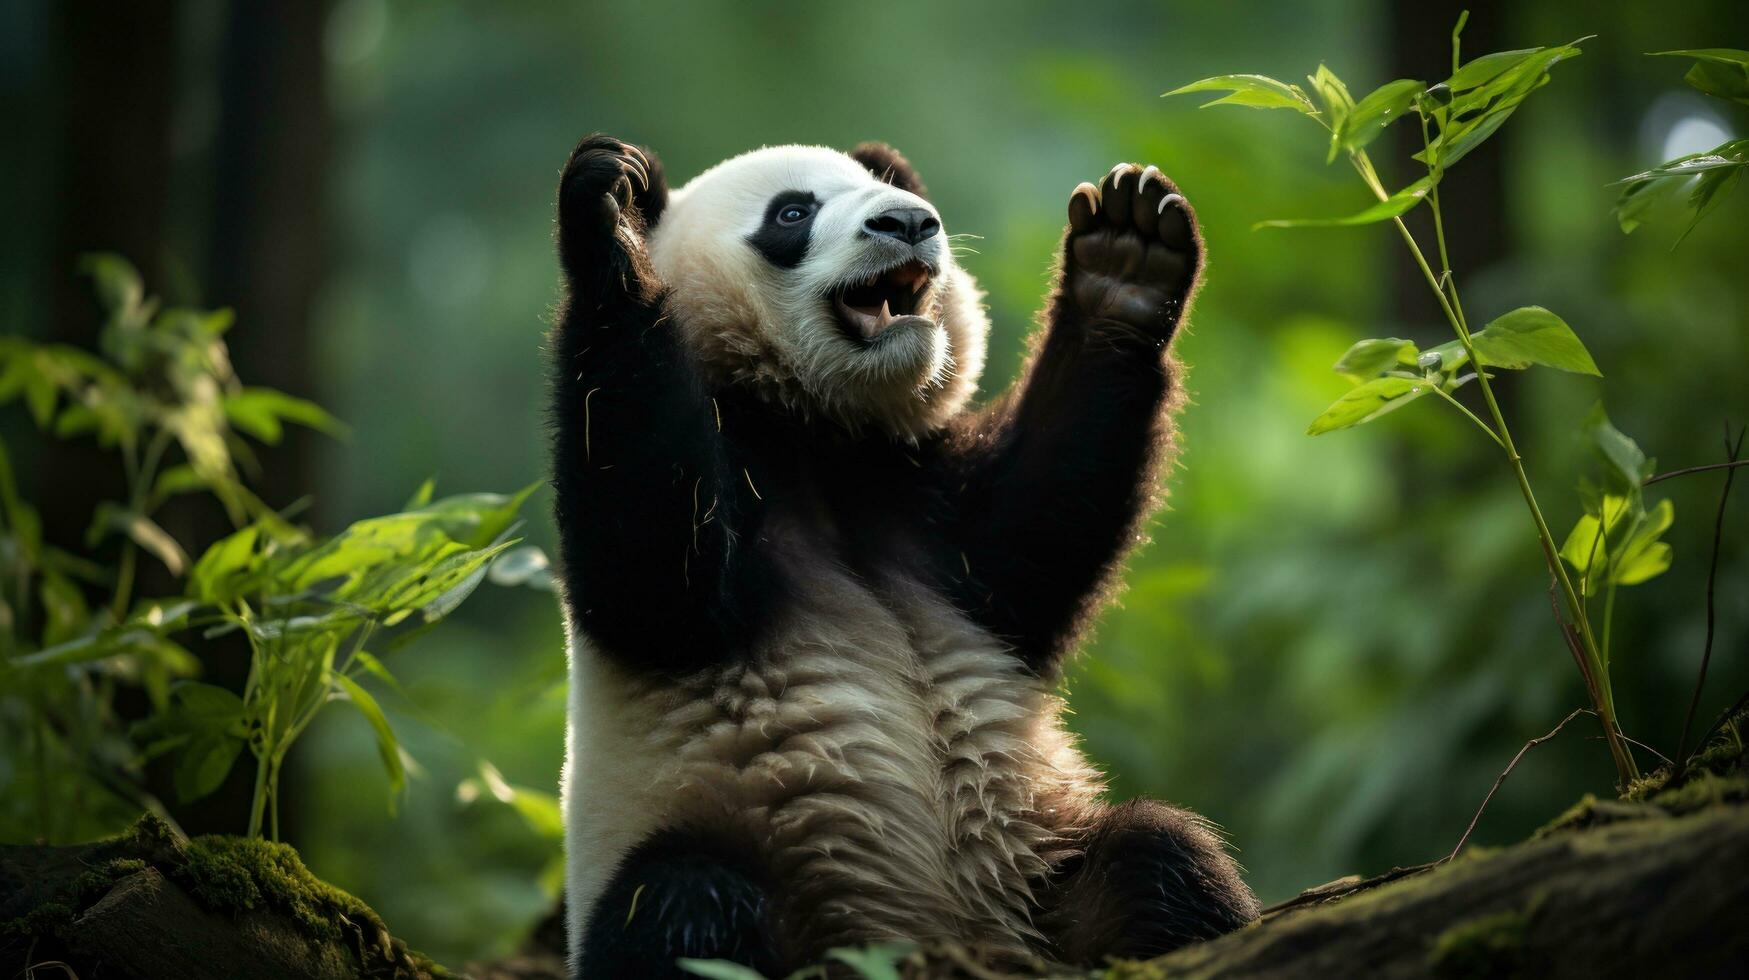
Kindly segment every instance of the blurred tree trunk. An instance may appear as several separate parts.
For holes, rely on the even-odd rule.
[[[275,387],[300,396],[313,396],[311,307],[327,267],[326,187],[332,137],[324,80],[323,36],[329,5],[324,2],[273,2],[231,0],[219,64],[220,118],[213,154],[213,222],[205,294],[211,304],[234,307],[239,328],[229,339],[233,362],[246,382]],[[289,426],[284,445],[264,454],[258,487],[270,505],[282,506],[312,491],[314,434]]]
[[[50,34],[57,56],[55,89],[60,95],[55,205],[50,213],[50,336],[55,341],[83,346],[94,345],[100,324],[87,282],[76,272],[79,255],[98,250],[120,252],[138,265],[150,284],[161,281],[171,182],[170,136],[179,3],[174,0],[142,0],[119,4],[95,0],[62,0],[53,4]],[[99,451],[89,440],[65,441],[42,441],[35,492],[48,538],[74,545],[81,542],[97,501],[124,496],[123,477],[111,454]]]
[[[148,0],[119,4],[85,0],[52,3],[60,121],[56,158],[60,177],[52,217],[52,338],[84,347],[95,345],[100,324],[88,284],[77,272],[78,256],[96,250],[119,252],[139,266],[149,292],[170,290],[170,273],[192,274],[194,295],[177,298],[236,308],[238,327],[228,338],[233,363],[243,380],[305,396],[316,394],[311,368],[310,310],[326,266],[325,179],[331,144],[322,44],[328,3],[233,1],[219,8],[192,11],[176,0]],[[85,440],[41,442],[35,489],[49,538],[78,548],[97,502],[126,496],[117,460]],[[217,127],[210,144],[173,158],[179,84],[177,66],[202,63],[179,55],[201,31],[188,29],[191,15],[222,18],[211,88],[219,94]],[[269,505],[283,507],[313,490],[313,434],[288,426],[284,444],[261,454],[261,472],[247,475]],[[251,793],[252,766],[239,765],[225,788],[177,815],[191,831],[235,831],[243,825]],[[172,502],[159,516],[168,531],[192,550],[230,530],[212,502],[190,497]],[[247,651],[219,643],[206,663],[207,680],[236,689],[247,674]],[[159,568],[147,561],[141,567],[141,594],[179,589]],[[191,241],[195,256],[170,257],[167,242]]]
[[[1463,9],[1471,12],[1462,37],[1463,60],[1511,46],[1505,42],[1511,8],[1498,0],[1430,0],[1387,5],[1390,25],[1387,43],[1390,77],[1438,82],[1451,75],[1451,31]],[[1461,286],[1506,252],[1504,144],[1514,132],[1510,126],[1465,157],[1439,188],[1442,212],[1448,217],[1446,235],[1454,274]],[[1430,333],[1418,339],[1446,340],[1450,331],[1414,259],[1393,240],[1395,297],[1392,312],[1402,322],[1430,324]],[[1420,127],[1411,120],[1391,128],[1393,162],[1404,161],[1423,147]],[[1430,212],[1420,207],[1406,219],[1436,272],[1439,265]],[[1417,175],[1407,168],[1421,165],[1409,162],[1393,171],[1403,184]]]
[[[327,266],[326,180],[331,143],[322,42],[328,7],[326,2],[230,0],[218,54],[219,121],[211,152],[211,226],[202,295],[206,305],[233,307],[237,325],[227,337],[232,363],[245,384],[271,386],[301,397],[318,397],[312,366],[311,311]],[[269,506],[282,507],[314,492],[314,432],[288,425],[283,442],[260,453],[260,472],[244,475]],[[190,833],[233,833],[246,824],[255,767],[245,758],[216,793],[176,813]],[[205,680],[236,690],[242,687],[248,671],[248,651],[239,643],[232,648],[221,644],[205,663]],[[211,541],[230,530],[222,516],[209,506],[170,515],[171,532],[186,541]],[[281,839],[298,840],[299,807],[281,809]],[[298,763],[292,762],[283,779],[296,783]]]
[[[1461,291],[1475,282],[1481,272],[1506,254],[1504,145],[1516,132],[1510,125],[1464,157],[1438,188],[1453,275]],[[1464,9],[1471,11],[1462,36],[1462,60],[1506,48],[1509,6],[1499,0],[1428,0],[1428,2],[1388,4],[1389,33],[1386,40],[1389,78],[1410,78],[1435,83],[1451,75],[1451,31]],[[1415,340],[1424,347],[1452,339],[1453,332],[1417,263],[1392,228],[1387,230],[1391,269],[1390,299],[1383,315],[1404,330],[1380,329],[1371,335],[1401,335]],[[1392,190],[1422,175],[1422,165],[1408,158],[1423,149],[1423,134],[1413,117],[1391,127],[1376,158],[1390,155],[1382,170]],[[1425,465],[1398,465],[1406,499],[1417,499],[1443,486],[1451,474]],[[1431,210],[1423,205],[1404,217],[1436,276],[1441,268]],[[1465,459],[1467,465],[1485,467],[1490,474],[1499,461],[1478,444]],[[1510,390],[1512,378],[1504,376],[1493,382],[1497,391]],[[1483,412],[1474,390],[1458,395]],[[1419,448],[1403,443],[1400,452],[1419,458]],[[1478,315],[1483,310],[1466,308],[1466,315]]]

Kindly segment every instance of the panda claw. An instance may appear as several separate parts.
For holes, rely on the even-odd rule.
[[[1157,211],[1158,214],[1163,214],[1168,206],[1173,205],[1182,206],[1187,203],[1183,195],[1176,192],[1172,192],[1167,194],[1161,201]]]
[[[1069,223],[1074,232],[1081,233],[1092,231],[1095,226],[1095,218],[1099,209],[1099,191],[1092,183],[1082,182],[1072,192],[1068,210]]]
[[[1140,187],[1127,184],[1126,179],[1138,175],[1140,170],[1130,163],[1121,163],[1110,171],[1102,188],[1101,200],[1109,222],[1122,226],[1131,222],[1133,200]]]

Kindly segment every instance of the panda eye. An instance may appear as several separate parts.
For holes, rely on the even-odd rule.
[[[799,204],[793,204],[782,207],[777,216],[778,221],[783,224],[795,224],[807,219],[812,212],[810,208]]]

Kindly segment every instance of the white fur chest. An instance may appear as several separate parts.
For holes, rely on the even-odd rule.
[[[572,637],[571,720],[564,786],[573,949],[593,906],[623,855],[652,831],[677,826],[719,835],[766,861],[783,894],[775,896],[801,947],[809,950],[879,937],[961,938],[1021,952],[1032,937],[1030,879],[1036,879],[1101,788],[1059,723],[1060,701],[995,640],[922,586],[902,579],[870,585],[836,566],[811,562],[778,630],[755,658],[675,684],[632,675]]]

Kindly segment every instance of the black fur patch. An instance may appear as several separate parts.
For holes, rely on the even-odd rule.
[[[681,672],[717,662],[747,648],[780,591],[766,551],[744,546],[759,531],[760,511],[740,468],[731,463],[719,432],[716,409],[678,330],[666,324],[666,296],[641,247],[628,248],[628,237],[641,234],[641,222],[616,223],[610,190],[625,171],[623,144],[600,136],[584,143],[568,165],[562,182],[559,236],[569,289],[552,336],[553,477],[561,575],[570,619],[612,656],[653,671]],[[666,193],[652,173],[649,194],[665,200]]]
[[[796,267],[805,257],[811,241],[811,226],[820,204],[812,192],[791,190],[777,193],[768,204],[760,227],[748,237],[748,242],[775,266],[788,269]],[[783,217],[789,208],[801,208],[807,211],[806,216],[799,221],[783,221]]]
[[[771,977],[784,975],[774,938],[768,894],[756,870],[741,857],[726,852],[694,834],[666,830],[647,839],[626,856],[594,908],[586,926],[579,976],[585,978],[647,977],[666,978],[692,977],[674,964],[677,958],[722,959],[752,967]]]
[[[848,154],[882,181],[922,197],[927,197],[927,190],[919,175],[906,158],[892,146],[882,142],[870,141],[858,145]]]
[[[1150,959],[1191,943],[1221,936],[1258,918],[1258,903],[1214,834],[1192,813],[1154,800],[1136,799],[1108,809],[1091,832],[1080,855],[1058,869],[1050,885],[1046,924],[1057,940],[1057,954],[1066,962],[1094,966],[1108,957]]]
[[[1050,674],[1078,641],[1087,621],[1099,609],[1153,502],[1155,475],[1170,438],[1168,412],[1173,390],[1172,369],[1161,345],[1105,334],[1081,319],[1060,293],[1052,303],[1047,331],[1020,382],[982,412],[955,420],[945,438],[944,463],[960,492],[944,540],[959,553],[943,560],[946,568],[962,570],[947,583],[958,604],[994,633],[1010,642],[1035,673]]]

